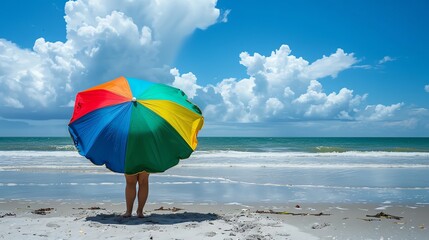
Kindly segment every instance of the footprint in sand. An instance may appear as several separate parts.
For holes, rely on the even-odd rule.
[[[208,232],[204,234],[206,235],[205,236],[209,237],[213,237],[217,234],[214,232]]]
[[[51,223],[47,223],[46,226],[52,228],[58,228],[61,226],[55,223],[49,222]]]

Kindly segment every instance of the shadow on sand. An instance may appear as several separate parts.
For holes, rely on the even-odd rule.
[[[186,212],[182,213],[175,213],[161,214],[153,213],[142,218],[133,217],[125,218],[120,215],[114,214],[99,214],[94,216],[90,216],[86,217],[86,221],[97,222],[103,224],[120,224],[129,225],[152,224],[175,224],[187,222],[198,222],[216,220],[220,218],[220,216],[216,214],[212,213],[203,213]]]

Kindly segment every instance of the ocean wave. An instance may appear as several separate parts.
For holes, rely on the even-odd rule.
[[[49,147],[53,148],[54,150],[61,151],[77,151],[76,147],[73,145],[54,145]]]
[[[220,150],[200,151],[196,150],[192,155],[193,158],[244,158],[248,157],[253,158],[270,158],[268,157],[283,158],[292,157],[301,158],[310,157],[308,158],[319,157],[390,157],[424,157],[429,159],[429,152],[405,152],[397,151],[399,152],[377,151],[336,151],[318,152],[314,153],[310,152],[259,152],[242,151]],[[0,151],[0,157],[81,157],[77,151]]]
[[[378,152],[399,153],[428,153],[428,152],[418,148],[408,147],[381,147],[376,150],[370,150],[372,151],[366,150],[358,150],[351,148],[335,146],[316,146],[318,147],[311,148],[310,152],[319,153],[335,153],[356,152]]]
[[[0,151],[0,157],[80,157],[79,153],[76,151]]]
[[[376,151],[358,151],[330,152],[321,152],[317,153],[305,152],[263,152],[233,151],[229,151],[218,150],[214,151],[196,151],[193,155],[194,157],[203,158],[211,157],[222,158],[238,158],[253,157],[258,158],[277,157],[275,158],[284,157],[424,157],[429,158],[429,152],[398,152]]]
[[[323,146],[318,146],[314,148],[314,152],[323,153],[341,153],[345,152],[350,151],[349,149],[341,147],[337,147]]]
[[[373,164],[369,163],[359,164],[333,163],[334,164],[308,163],[301,163],[297,164],[289,163],[240,163],[237,164],[233,163],[180,163],[174,168],[195,169],[216,169],[214,168],[223,169],[227,168],[246,169],[256,169],[260,168],[271,169],[429,169],[429,164]],[[26,165],[4,166],[0,166],[0,171],[20,171],[43,172],[59,172],[57,171],[68,172],[93,173],[96,174],[115,174],[103,166],[98,166],[87,163],[89,164],[75,165],[63,165],[59,164],[55,165]]]
[[[310,168],[318,169],[361,168],[429,168],[429,152],[379,152],[375,151],[359,152],[355,151],[341,152],[316,153],[296,152],[255,152],[233,151],[215,150],[217,151],[196,151],[189,159],[181,161],[178,167],[191,168],[290,168],[295,168],[299,169]],[[93,165],[90,161],[79,155],[78,151],[0,151],[0,171],[32,170],[39,171],[54,169],[58,169],[74,171],[91,171],[96,169],[101,171],[105,167]]]
[[[318,189],[328,189],[351,190],[407,190],[411,191],[424,190],[429,190],[429,186],[417,187],[405,187],[393,186],[389,187],[367,186],[344,186],[334,185],[312,184],[290,184],[268,183],[258,183],[225,179],[214,179],[204,181],[204,177],[197,177],[201,181],[153,181],[149,184],[154,185],[181,185],[222,184],[236,184],[249,185],[269,187],[275,187],[298,188],[309,189],[313,188]],[[0,187],[15,187],[30,186],[35,187],[58,186],[103,186],[124,185],[124,182],[94,182],[80,183],[76,182],[62,183],[22,183],[8,182],[6,183],[0,183]],[[196,177],[179,176],[182,178],[188,178],[192,179]]]
[[[398,168],[419,169],[429,168],[429,164],[372,164],[368,163],[358,164],[347,164],[343,163],[325,164],[312,163],[314,164],[302,163],[297,164],[289,163],[225,163],[180,163],[175,167],[184,168],[274,168],[278,169],[282,168],[305,169],[347,169],[370,168],[374,169],[381,168],[388,168],[393,169]],[[0,171],[65,171],[98,173],[107,174],[112,173],[103,166],[89,165],[76,166],[74,165],[59,165],[42,165],[0,166]]]
[[[333,163],[329,164],[319,163],[302,163],[296,164],[298,163],[184,163],[180,166],[186,168],[224,168],[285,168],[308,169],[339,169],[372,168],[429,168],[429,164],[396,164],[382,163],[378,164],[364,163],[361,164],[357,163],[349,164],[351,163]]]

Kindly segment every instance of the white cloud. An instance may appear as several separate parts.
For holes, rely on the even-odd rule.
[[[174,76],[174,80],[172,84],[175,87],[180,89],[185,92],[185,93],[190,99],[194,98],[195,95],[196,97],[196,92],[197,90],[202,88],[202,87],[196,84],[197,79],[195,75],[191,72],[184,74],[180,75],[180,74],[177,68],[170,69],[170,73]]]
[[[220,21],[220,22],[225,23],[229,22],[228,21],[228,15],[230,14],[231,10],[232,9],[227,9],[227,11],[226,9],[224,13],[223,11],[222,17]]]
[[[58,115],[58,111],[62,111],[62,117],[69,117],[70,111],[65,109],[74,98],[77,91],[123,75],[170,83],[174,80],[170,73],[170,64],[184,39],[197,29],[205,29],[218,21],[220,11],[216,7],[216,0],[153,0],[131,1],[99,0],[79,0],[66,2],[65,13],[67,40],[63,42],[49,42],[42,38],[36,40],[32,50],[23,49],[4,39],[0,39],[0,107],[0,116],[9,117],[36,118],[36,112],[47,114],[46,118],[52,117],[47,112]],[[195,93],[195,89],[191,90],[191,95]],[[182,78],[191,77],[183,74]]]
[[[284,107],[283,103],[278,99],[276,98],[269,98],[266,102],[266,114],[272,115],[274,116],[281,111]]]
[[[366,65],[354,65],[353,68],[358,69],[373,69],[374,67],[375,66],[368,65],[364,64]]]
[[[380,104],[374,105],[370,105],[366,106],[360,117],[359,115],[359,120],[380,121],[385,119],[394,115],[394,112],[398,111],[404,104],[405,103],[396,103],[398,104],[393,104],[389,106],[387,106]]]
[[[337,49],[337,51],[328,57],[324,56],[320,59],[317,60],[307,67],[304,70],[301,74],[303,78],[317,79],[322,78],[328,76],[336,77],[338,73],[346,69],[350,68],[353,64],[357,63],[357,59],[355,58],[353,53],[347,54],[341,49]]]
[[[324,56],[320,59],[310,63],[301,57],[297,57],[291,54],[291,50],[288,45],[283,45],[268,56],[264,56],[258,53],[251,55],[245,51],[240,54],[240,63],[247,68],[248,78],[240,79],[225,79],[212,88],[214,93],[221,97],[221,102],[206,104],[199,97],[196,102],[202,104],[207,119],[221,117],[223,121],[252,122],[272,121],[292,119],[354,119],[358,113],[356,111],[367,96],[353,95],[353,91],[346,88],[341,89],[338,93],[333,92],[329,94],[325,93],[321,83],[314,78],[334,77],[340,72],[353,66],[357,61],[353,54],[349,54],[340,49],[328,56]]]
[[[291,87],[286,87],[284,90],[284,97],[287,98],[292,97],[296,94],[289,88]]]
[[[0,68],[1,75],[0,76],[0,100],[1,106],[24,109],[23,108],[28,107],[35,109],[43,108],[55,102],[57,97],[55,89],[57,85],[56,81],[50,82],[45,81],[47,78],[52,79],[52,72],[46,67],[56,63],[48,61],[35,52],[20,48],[14,44],[4,39],[0,39],[0,57],[1,61]]]
[[[296,103],[310,103],[318,104],[322,102],[326,99],[326,94],[322,92],[322,86],[319,82],[315,80],[311,80],[309,85],[307,89],[307,92],[301,95],[296,99],[293,101]]]
[[[425,90],[425,91],[429,93],[429,84],[427,86],[426,84],[424,88]]]
[[[8,97],[8,96],[4,98],[4,103],[6,107],[18,108],[22,108],[24,107],[22,103],[16,99],[11,97]]]
[[[353,67],[357,60],[354,56],[339,49],[334,53],[310,63],[301,57],[292,56],[289,46],[283,45],[268,56],[264,56],[258,53],[251,55],[245,51],[240,54],[240,63],[246,67],[248,78],[239,79],[231,78],[225,79],[214,86],[208,86],[197,89],[196,103],[200,105],[207,119],[214,119],[221,121],[249,123],[256,122],[290,120],[337,120],[380,121],[392,119],[404,104],[399,103],[386,106],[381,104],[365,106],[368,94],[356,95],[352,89],[342,88],[337,92],[325,93],[322,84],[318,79],[329,76],[334,77],[340,72]]]
[[[317,80],[312,80],[306,92],[293,101],[297,109],[300,113],[302,111],[306,117],[315,118],[350,119],[350,114],[352,113],[352,109],[360,104],[360,96],[353,96],[353,91],[346,88],[342,88],[338,94],[334,92],[328,95],[322,91],[322,86]]]
[[[380,59],[378,63],[381,64],[383,64],[387,62],[395,61],[396,59],[393,58],[389,56],[384,56],[381,60]]]

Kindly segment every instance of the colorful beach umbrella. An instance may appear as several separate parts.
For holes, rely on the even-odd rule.
[[[199,108],[188,100],[184,92],[176,88],[162,84],[131,78],[120,77],[113,80],[78,93],[76,97],[73,115],[68,126],[69,132],[80,155],[84,156],[97,165],[104,165],[114,172],[129,174],[134,174],[144,171],[152,173],[164,171],[178,164],[179,160],[188,158],[197,146],[197,134],[203,125],[204,119]]]

